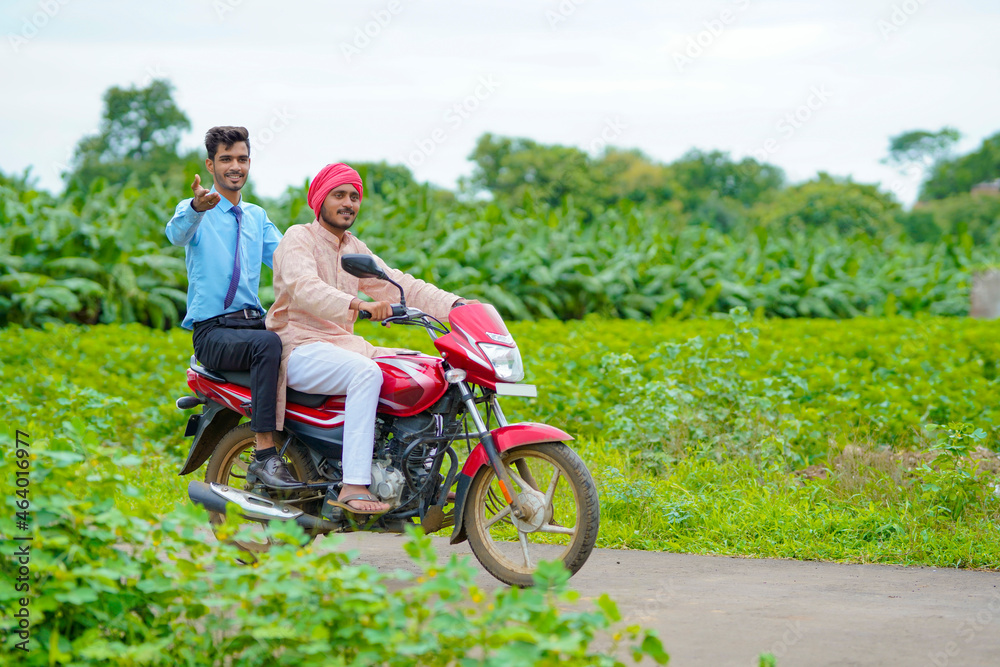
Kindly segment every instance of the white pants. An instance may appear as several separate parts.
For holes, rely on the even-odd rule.
[[[346,395],[342,464],[345,484],[369,486],[371,479],[371,467],[373,452],[376,411],[382,382],[382,371],[372,359],[329,343],[319,342],[295,348],[289,358],[287,369],[287,386],[306,393],[329,395]]]

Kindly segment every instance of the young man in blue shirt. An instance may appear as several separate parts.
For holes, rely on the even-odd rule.
[[[242,201],[241,190],[247,180],[250,164],[248,131],[244,127],[218,126],[206,132],[207,167],[215,182],[211,190],[202,187],[197,174],[191,186],[195,197],[180,202],[164,231],[173,245],[184,245],[189,284],[186,315],[181,326],[193,330],[193,344],[197,358],[208,368],[226,371],[251,371],[251,430],[256,433],[255,456],[248,470],[269,486],[281,488],[299,484],[288,471],[274,446],[278,373],[282,350],[281,342],[277,335],[265,330],[264,311],[258,297],[261,263],[271,268],[273,253],[282,236],[261,207]]]

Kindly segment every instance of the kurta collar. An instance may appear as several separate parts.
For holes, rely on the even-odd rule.
[[[343,240],[339,239],[336,235],[331,232],[317,219],[312,223],[318,231],[320,237],[331,243],[335,247],[339,248],[342,244],[347,243],[349,239],[353,236],[350,231],[346,231],[343,236]]]

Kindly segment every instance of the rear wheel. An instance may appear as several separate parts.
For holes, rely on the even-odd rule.
[[[276,498],[261,486],[247,483],[247,467],[253,459],[255,436],[248,422],[234,428],[221,438],[209,460],[204,481],[243,490],[274,499],[279,499],[302,507],[298,502],[298,492],[289,492],[290,498]],[[245,519],[242,526],[251,528],[251,538],[233,541],[237,546],[251,553],[267,552],[273,542],[265,533],[266,521]],[[291,474],[300,481],[309,481],[309,471],[313,468],[307,454],[301,451],[294,441],[286,450],[283,458]],[[212,526],[218,526],[225,522],[225,515],[215,512],[209,512]]]
[[[479,471],[470,486],[464,523],[472,551],[487,571],[504,583],[519,586],[533,586],[533,574],[540,560],[560,560],[573,575],[583,566],[595,546],[599,525],[599,498],[593,479],[580,457],[563,443],[543,443],[523,446],[501,453],[501,459],[511,479],[524,514],[521,519],[514,517],[502,494],[494,470],[487,465]]]

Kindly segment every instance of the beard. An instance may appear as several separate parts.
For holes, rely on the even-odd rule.
[[[217,189],[221,188],[233,191],[240,191],[247,181],[247,175],[242,173],[234,173],[231,175],[237,175],[241,177],[235,184],[230,181],[228,172],[214,172],[214,182]]]
[[[336,229],[348,230],[353,224],[356,219],[356,214],[352,211],[345,221],[343,214],[340,209],[329,211],[325,205],[321,210],[320,215],[322,222]]]

